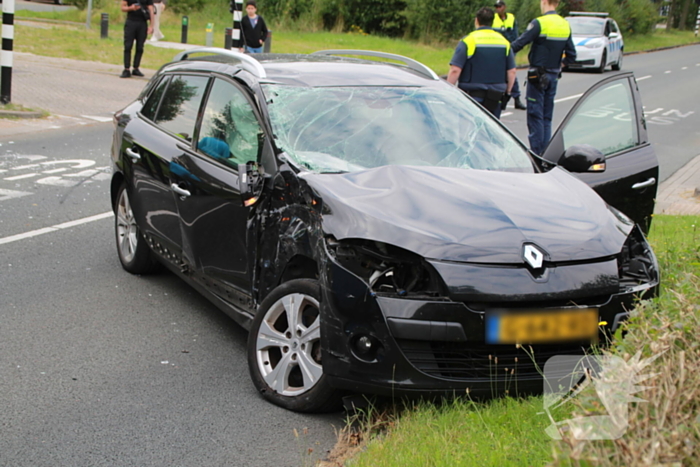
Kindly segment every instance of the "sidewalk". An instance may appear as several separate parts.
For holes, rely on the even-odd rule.
[[[111,121],[114,112],[122,108],[137,97],[155,71],[141,68],[146,78],[119,79],[122,69],[121,65],[37,56],[32,54],[15,52],[12,81],[12,102],[32,108],[47,110],[52,115],[44,119],[0,119],[0,138],[46,130]],[[659,186],[655,214],[690,215],[700,215],[700,154]],[[175,56],[176,50],[187,50],[195,45],[161,41],[155,43],[149,42],[148,46],[172,48]]]

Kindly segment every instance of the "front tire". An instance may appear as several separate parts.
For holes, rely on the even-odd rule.
[[[623,52],[621,49],[620,54],[618,61],[614,64],[612,66],[612,70],[617,71],[621,70],[623,61]]]
[[[340,408],[340,392],[329,385],[321,363],[320,287],[317,281],[308,279],[294,279],[275,288],[262,303],[253,321],[248,340],[248,359],[250,375],[256,388],[268,401],[292,411],[312,413],[334,411]]]
[[[150,249],[139,229],[134,216],[125,183],[121,184],[118,192],[115,213],[115,233],[117,248],[119,259],[124,269],[133,274],[148,274],[158,270],[159,264],[154,254]]]
[[[596,69],[597,73],[602,73],[605,71],[607,59],[607,55],[606,51],[604,51],[601,59],[601,63],[599,67]]]

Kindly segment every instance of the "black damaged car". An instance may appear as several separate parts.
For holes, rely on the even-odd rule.
[[[632,73],[617,74],[596,84],[576,104],[541,157],[533,154],[482,107],[423,65],[405,57],[366,51],[323,51],[308,55],[244,55],[221,49],[205,48],[182,53],[157,72],[137,100],[115,115],[111,192],[118,256],[125,270],[144,275],[164,264],[249,331],[248,364],[255,387],[269,401],[292,410],[308,412],[334,410],[342,393],[353,392],[388,394],[481,394],[541,390],[540,369],[552,355],[580,354],[594,342],[604,342],[641,298],[655,295],[659,282],[658,262],[644,236],[654,207],[659,165],[647,137],[638,88]]]

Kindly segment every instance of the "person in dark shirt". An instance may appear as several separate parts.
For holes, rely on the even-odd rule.
[[[139,69],[140,64],[144,49],[144,45],[147,37],[152,31],[150,24],[151,19],[154,17],[153,0],[121,0],[121,11],[127,13],[124,31],[124,69],[120,77],[127,78],[134,76],[143,77],[144,75]],[[136,44],[136,50],[134,55],[133,70],[129,70],[131,66],[131,51],[135,40]]]
[[[264,19],[259,15],[257,15],[257,6],[255,0],[248,0],[246,3],[246,16],[243,17],[241,22],[242,34],[242,43],[240,47],[240,52],[257,53],[263,53],[264,42],[267,38],[268,34],[268,30]]]
[[[509,42],[498,32],[492,29],[494,14],[492,9],[484,7],[477,12],[475,20],[475,30],[461,40],[456,48],[450,63],[447,81],[463,90],[498,118],[499,118],[506,96],[510,93],[516,75],[514,56]]]

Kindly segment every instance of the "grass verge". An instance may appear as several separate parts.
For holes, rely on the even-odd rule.
[[[630,403],[625,434],[618,440],[589,441],[576,439],[572,432],[565,432],[562,441],[554,441],[543,431],[551,422],[543,413],[543,398],[515,399],[509,398],[480,403],[462,399],[442,406],[425,403],[406,409],[386,413],[383,420],[374,419],[359,430],[346,429],[341,435],[341,444],[356,444],[355,455],[348,460],[329,458],[326,466],[392,466],[419,465],[442,466],[468,465],[491,466],[538,466],[551,464],[563,466],[604,465],[699,465],[700,439],[700,297],[700,216],[656,216],[650,234],[662,270],[662,291],[658,298],[641,304],[626,325],[625,335],[619,334],[609,353],[630,362],[636,352],[641,351],[641,359],[659,355],[643,372],[655,376],[639,384],[648,388],[635,395],[646,402]],[[585,392],[574,398],[575,406],[562,406],[553,415],[556,420],[564,420],[580,416],[605,415],[599,393]]]

